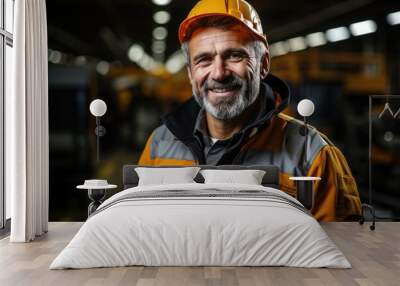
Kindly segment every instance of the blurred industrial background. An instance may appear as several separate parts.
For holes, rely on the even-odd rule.
[[[149,134],[159,124],[163,115],[192,95],[177,37],[178,27],[196,1],[192,0],[47,0],[49,63],[50,159],[50,221],[80,221],[86,219],[88,201],[86,192],[74,188],[86,179],[103,178],[119,186],[118,191],[122,189],[122,164],[135,164]],[[400,121],[400,98],[390,97],[400,93],[400,0],[362,0],[278,1],[248,0],[259,12],[269,42],[272,59],[272,73],[286,80],[292,89],[292,106],[286,112],[294,116],[296,103],[303,98],[313,99],[317,110],[310,122],[327,135],[346,155],[358,184],[363,201],[368,201],[368,185],[369,95],[389,95],[385,98],[375,98],[372,102],[372,171],[373,203],[378,209],[378,216],[395,218],[400,216]],[[89,113],[89,103],[96,98],[104,99],[109,109],[101,121],[108,132],[100,141],[100,163],[96,162],[95,118]],[[383,113],[385,102],[392,109]]]

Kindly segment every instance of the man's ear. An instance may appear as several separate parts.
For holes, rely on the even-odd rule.
[[[261,71],[260,69],[261,78],[264,79],[268,74],[270,70],[270,58],[269,51],[266,51],[264,55],[261,60]]]

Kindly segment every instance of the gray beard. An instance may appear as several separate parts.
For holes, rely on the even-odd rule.
[[[243,80],[240,78],[236,77],[236,80],[239,80],[241,84],[240,90],[238,95],[230,97],[226,99],[220,99],[215,105],[208,100],[206,84],[199,90],[195,85],[195,83],[192,83],[192,89],[194,97],[198,104],[206,110],[210,114],[217,119],[226,121],[237,117],[243,113],[248,107],[254,103],[258,96],[260,88],[260,78],[256,76],[253,80],[249,81]],[[223,84],[219,84],[220,87]]]

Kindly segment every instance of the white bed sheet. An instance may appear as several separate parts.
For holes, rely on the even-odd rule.
[[[291,205],[278,201],[255,198],[215,197],[184,197],[126,200],[113,204],[121,197],[138,192],[153,191],[184,190],[199,191],[216,190],[220,191],[261,190],[299,204],[297,200],[279,190],[256,185],[212,184],[200,184],[195,183],[161,186],[144,186],[128,189],[115,195],[107,200],[98,209],[105,208],[87,220],[72,240],[50,265],[50,269],[106,267],[136,265],[157,266],[276,266],[350,268],[351,265],[314,218],[310,215]]]

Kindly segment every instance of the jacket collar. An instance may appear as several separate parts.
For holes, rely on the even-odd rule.
[[[270,74],[261,82],[260,95],[258,96],[264,96],[266,100],[261,101],[266,103],[262,114],[260,114],[256,120],[242,129],[243,132],[252,128],[262,126],[268,123],[272,117],[284,110],[288,106],[290,99],[290,91],[288,86],[285,82],[271,74]],[[168,114],[163,118],[163,122],[166,126],[177,138],[185,143],[186,142],[193,141],[193,132],[195,127],[197,116],[201,109],[193,97],[192,97],[181,105],[177,110]]]

